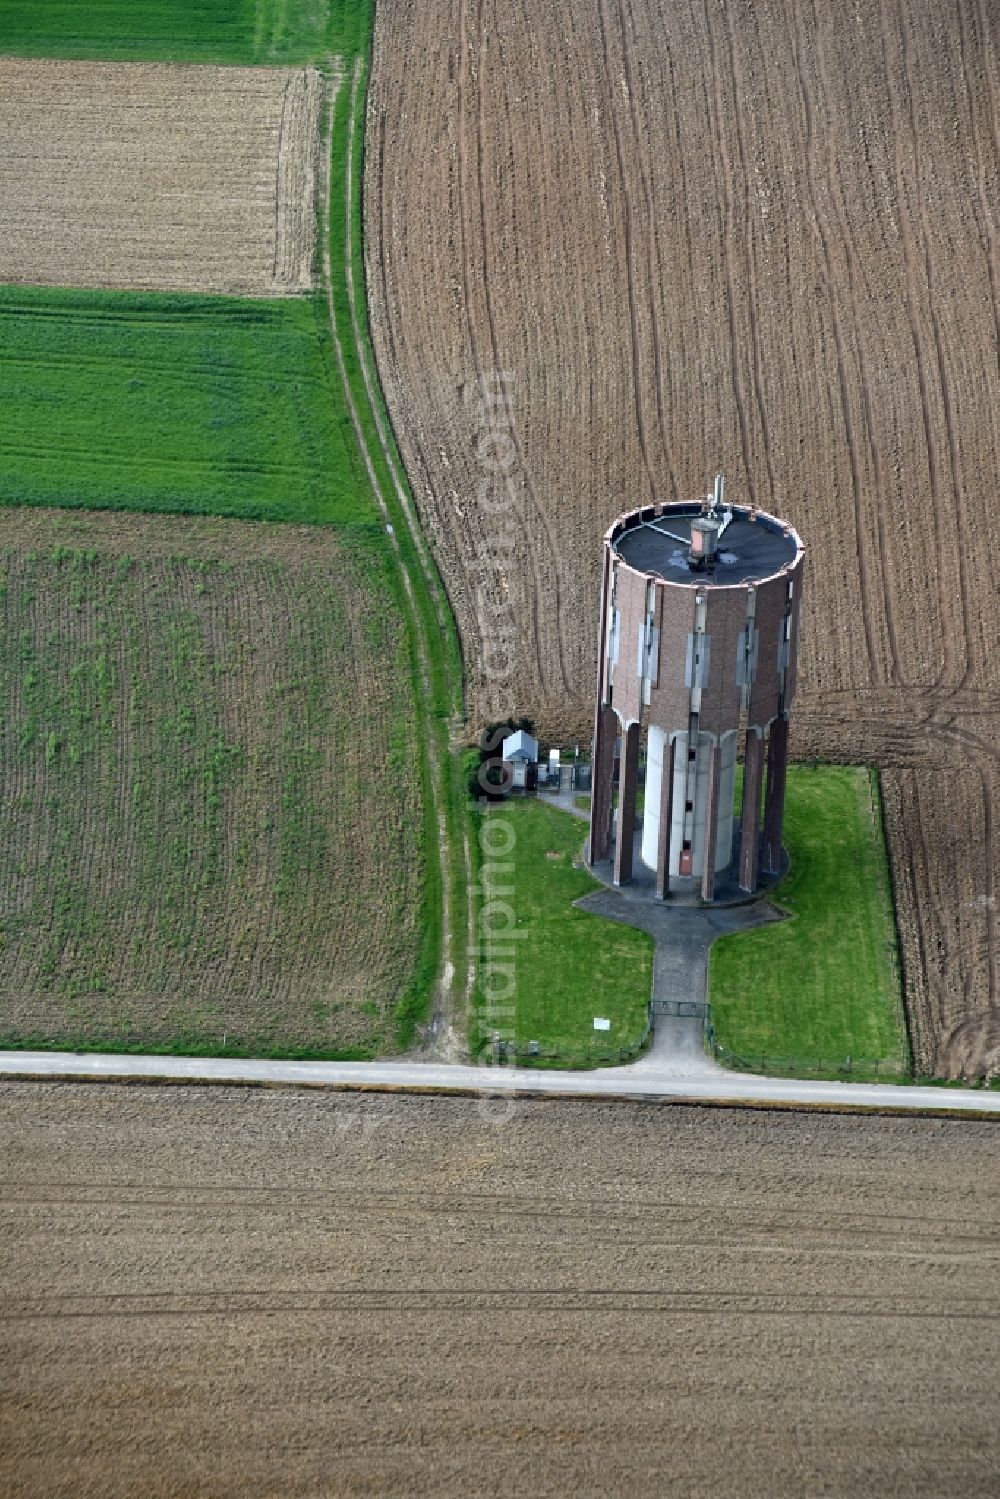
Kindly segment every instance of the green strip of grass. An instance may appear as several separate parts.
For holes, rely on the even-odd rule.
[[[332,365],[329,329],[323,297],[268,301],[168,294],[0,287],[0,503],[156,511],[374,527],[379,519]]]
[[[794,766],[789,770],[785,834],[792,870],[775,897],[793,916],[787,923],[717,940],[711,951],[710,990],[715,1037],[724,1063],[793,1074],[837,1075],[851,1058],[851,1075],[908,1077],[909,1067],[896,936],[875,773],[854,767]]]
[[[44,1035],[30,1036],[0,1031],[0,1051],[71,1052],[75,1054],[113,1054],[305,1061],[372,1061],[385,1054],[379,1047],[371,1046],[332,1048],[292,1047],[261,1038],[242,1044],[207,1041],[196,1032],[180,1032],[167,1043],[136,1041],[118,1035],[96,1041],[84,1035],[67,1034],[54,1040]]]
[[[396,601],[407,620],[411,679],[422,696],[418,632],[423,629],[429,606],[405,524],[397,502],[379,441],[361,369],[361,353],[353,336],[350,292],[345,269],[348,263],[361,262],[361,203],[363,171],[363,107],[358,108],[352,147],[351,125],[352,77],[348,73],[337,92],[330,127],[331,173],[330,182],[329,243],[331,278],[330,290],[347,380],[380,495],[392,519],[401,562],[408,567],[414,585],[413,602],[405,590],[392,548]],[[428,747],[424,745],[419,756],[424,818],[423,840],[426,851],[423,911],[423,938],[413,984],[398,1016],[397,1041],[403,1050],[412,1043],[417,1025],[427,1017],[440,965],[444,930],[444,898],[440,860],[433,855],[438,839]],[[424,702],[426,731],[438,735],[443,677],[438,673],[429,681],[430,702]],[[355,270],[356,296],[363,297],[363,272]],[[358,311],[363,334],[367,338],[367,312],[362,304]],[[338,370],[337,387],[349,422]],[[349,223],[346,209],[349,189],[352,211]],[[442,794],[448,795],[447,784],[442,783]],[[364,101],[364,79],[359,98]],[[351,440],[357,445],[352,424]]]
[[[118,60],[150,60],[237,64],[298,64],[320,60],[332,53],[351,58],[367,47],[371,21],[371,0],[5,0],[0,9],[0,52],[23,56]]]
[[[513,910],[518,935],[506,942],[498,935],[497,946],[514,951],[512,959],[495,953],[489,964],[496,974],[506,965],[513,966],[513,1000],[502,997],[508,979],[490,978],[474,1019],[473,1052],[488,1048],[493,1030],[516,1044],[519,1063],[526,1060],[529,1042],[538,1041],[541,1053],[563,1064],[591,1065],[602,1060],[620,1060],[621,1050],[637,1050],[644,1034],[651,991],[653,941],[647,934],[574,907],[573,902],[601,886],[583,867],[577,867],[586,830],[583,821],[532,798],[507,802],[482,814],[494,824],[485,846],[501,848],[512,838],[510,854],[485,855],[479,872],[485,899],[493,894]],[[503,927],[499,911],[483,922],[483,898],[480,902],[480,946],[486,941],[490,927]],[[594,1031],[595,1015],[612,1021],[608,1032]],[[488,1004],[489,988],[496,987],[496,997]],[[481,960],[480,986],[487,977]],[[512,1004],[514,1015],[504,1012]]]
[[[469,813],[459,758],[450,753],[450,729],[463,715],[463,672],[457,630],[437,569],[420,532],[414,540],[393,481],[393,471],[413,503],[380,386],[367,320],[362,201],[367,64],[363,60],[352,150],[349,127],[353,81],[346,76],[336,98],[332,127],[330,243],[331,290],[349,384],[382,499],[390,515],[402,560],[414,585],[412,627],[422,633],[428,662],[428,732],[436,737],[440,770],[438,790],[446,821],[453,993],[463,993],[468,965],[465,936],[469,900],[462,847]],[[424,1013],[440,955],[444,896],[434,859],[429,859],[425,956],[421,971],[428,981],[422,1004],[414,997],[409,1034]],[[388,461],[383,450],[365,380],[366,366],[388,448]],[[360,346],[353,336],[351,299],[345,267],[351,264],[356,311],[360,328]],[[438,839],[428,787],[425,783],[428,848]],[[350,223],[345,213],[349,156],[352,166]],[[412,607],[400,587],[401,607]],[[414,657],[415,679],[420,673]]]

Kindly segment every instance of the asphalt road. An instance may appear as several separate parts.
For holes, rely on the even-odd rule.
[[[361,1063],[238,1059],[16,1051],[0,1053],[0,1076],[39,1079],[56,1078],[305,1085],[345,1089],[478,1093],[500,1108],[504,1095],[681,1100],[705,1103],[827,1107],[916,1112],[966,1111],[1000,1116],[1000,1091],[936,1087],[793,1080],[729,1073],[693,1056],[666,1057],[662,1044],[636,1063],[622,1067],[575,1071],[460,1065],[406,1061]]]

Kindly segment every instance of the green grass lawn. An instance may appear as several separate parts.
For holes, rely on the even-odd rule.
[[[243,64],[293,64],[319,60],[330,53],[354,55],[366,45],[370,27],[371,0],[4,0],[0,8],[0,51],[17,55],[120,60],[138,59]]]
[[[507,945],[515,947],[515,1012],[514,1022],[498,1013],[494,1025],[482,1004],[474,1021],[473,1051],[481,1049],[493,1028],[516,1043],[520,1062],[531,1040],[538,1040],[542,1053],[556,1054],[563,1063],[594,1062],[638,1044],[645,1026],[652,979],[652,941],[646,934],[573,907],[573,901],[602,886],[586,870],[572,866],[580,858],[586,827],[581,820],[532,798],[505,803],[485,814],[490,820],[508,822],[514,839],[512,853],[495,861],[501,866],[500,885],[512,887],[513,893],[503,897],[515,911],[517,931],[526,934]],[[594,1016],[611,1019],[610,1032],[594,1032]]]
[[[867,769],[831,766],[794,766],[789,769],[785,832],[792,870],[774,897],[794,918],[780,925],[721,939],[711,948],[710,995],[716,1042],[756,1068],[765,1054],[768,1070],[835,1074],[847,1057],[884,1063],[886,1073],[907,1074],[908,1059],[894,921],[875,777]]]
[[[0,287],[0,503],[151,510],[302,522],[375,523],[378,516],[332,365],[328,321],[321,297],[270,301],[162,294]]]

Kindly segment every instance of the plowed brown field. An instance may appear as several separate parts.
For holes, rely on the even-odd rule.
[[[721,467],[733,492],[789,517],[806,537],[810,557],[794,750],[802,756],[881,765],[919,1067],[951,1073],[1000,1065],[994,816],[1000,774],[999,528],[994,493],[1000,458],[1000,51],[988,0],[866,1],[847,10],[806,0],[772,0],[740,7],[714,0],[537,1],[527,25],[513,0],[404,0],[378,9],[366,205],[372,319],[383,379],[408,468],[461,622],[474,720],[509,711],[533,713],[546,737],[587,738],[593,689],[599,540],[611,516],[634,504],[696,495]],[[495,423],[511,432],[485,442],[479,381],[499,369],[510,375]],[[512,622],[514,652],[493,648]]]
[[[8,1084],[0,1087],[3,1187],[0,1214],[0,1486],[6,1498],[108,1495],[549,1494],[822,1495],[995,1496],[999,1457],[1000,1325],[996,1125],[971,1121],[889,1120],[644,1106],[522,1102],[503,1128],[485,1121],[475,1100],[385,1099],[256,1090]]]
[[[30,284],[200,291],[272,296],[298,293],[312,286],[315,233],[315,183],[324,82],[319,71],[118,63],[0,60],[0,281]]]

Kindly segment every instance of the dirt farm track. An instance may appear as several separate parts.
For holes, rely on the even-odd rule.
[[[800,0],[755,3],[537,0],[528,26],[510,0],[401,0],[379,8],[368,128],[367,247],[374,334],[395,425],[463,632],[473,718],[531,711],[544,735],[570,742],[589,736],[600,535],[613,515],[636,504],[695,495],[723,467],[733,494],[791,518],[807,540],[809,561],[793,754],[881,766],[917,1065],[952,1075],[1000,1067],[996,891],[1000,776],[999,526],[995,496],[1000,454],[1000,50],[989,0],[864,0],[847,10]],[[507,374],[488,429],[480,389],[498,371]]]
[[[578,1493],[793,1494],[995,1495],[1000,1387],[996,1127],[988,1124],[851,1118],[632,1105],[521,1102],[504,1125],[484,1118],[475,1100],[387,1099],[223,1088],[8,1084],[0,1086],[3,1179],[0,1272],[0,1485],[5,1495],[202,1495],[372,1493]]]

